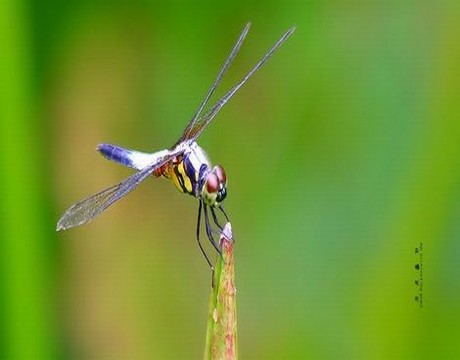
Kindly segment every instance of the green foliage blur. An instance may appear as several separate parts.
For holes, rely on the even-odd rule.
[[[130,170],[104,160],[95,151],[96,144],[108,142],[144,151],[157,151],[173,144],[196,109],[246,22],[253,21],[251,30],[215,99],[242,77],[287,28],[297,25],[296,33],[227,105],[199,140],[214,162],[225,166],[229,179],[229,193],[225,205],[235,233],[239,349],[240,359],[460,359],[460,220],[460,3],[456,1],[236,1],[221,3],[206,1],[153,2],[27,1],[3,0],[0,7],[0,359],[200,359],[203,355],[211,274],[195,242],[197,201],[181,194],[165,179],[147,181],[91,224],[55,234],[56,221],[70,204],[130,176]],[[422,304],[414,299],[421,292]],[[414,267],[423,260],[421,271]],[[422,255],[414,251],[423,245]]]

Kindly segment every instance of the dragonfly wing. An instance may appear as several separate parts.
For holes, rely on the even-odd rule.
[[[114,203],[119,200],[134,189],[154,171],[169,161],[179,153],[169,153],[154,163],[149,165],[142,170],[136,173],[118,184],[108,188],[81,201],[75,204],[68,209],[59,220],[57,224],[57,230],[64,230],[84,224],[90,221],[101,213]]]
[[[91,220],[103,211],[109,205],[106,205],[110,199],[114,196],[121,187],[121,183],[120,183],[91,196],[71,206],[58,221],[56,231],[64,230],[81,225]]]
[[[228,69],[233,60],[237,54],[248,32],[250,27],[250,23],[248,23],[243,30],[239,37],[230,54],[227,58],[219,73],[214,82],[208,91],[206,96],[200,105],[196,113],[192,119],[187,126],[178,142],[179,143],[190,138],[190,134],[202,112],[204,108],[220,82],[222,78]]]
[[[261,68],[262,66],[273,54],[292,34],[295,30],[295,26],[287,31],[267,53],[263,57],[247,74],[238,84],[231,89],[213,106],[201,117],[194,124],[193,128],[190,129],[187,135],[187,138],[195,141],[199,136],[221,109],[233,96],[252,76],[255,72]]]

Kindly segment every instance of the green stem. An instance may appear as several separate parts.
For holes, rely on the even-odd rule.
[[[205,359],[237,359],[237,328],[236,305],[236,294],[234,274],[233,237],[230,223],[226,223],[220,239],[220,243],[222,251],[222,257],[218,257],[213,275],[212,286],[209,303],[209,309],[206,340]]]

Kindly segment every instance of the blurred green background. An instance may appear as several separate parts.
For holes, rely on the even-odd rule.
[[[225,166],[229,179],[229,195],[225,203],[236,235],[236,270],[238,294],[239,350],[241,359],[460,359],[460,287],[458,266],[460,258],[460,4],[456,1],[235,1],[223,3],[200,1],[153,2],[27,1],[3,0],[0,6],[0,332],[0,358],[8,359],[198,359],[203,355],[210,279],[210,272],[195,242],[196,201],[177,192],[169,182],[149,180],[91,224],[56,235],[54,228],[58,218],[70,204],[128,176],[132,171],[102,159],[95,151],[97,143],[108,142],[145,151],[156,151],[174,143],[195,110],[246,22],[251,19],[253,26],[218,95],[238,81],[289,26],[297,25],[296,33],[224,109],[199,140],[214,162]],[[423,308],[415,301],[418,257],[413,250],[423,243]]]

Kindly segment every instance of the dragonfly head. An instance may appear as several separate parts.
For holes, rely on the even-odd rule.
[[[207,174],[205,180],[202,193],[202,197],[205,203],[210,206],[219,206],[222,201],[226,198],[227,194],[227,181],[226,174],[222,166],[217,165]]]

